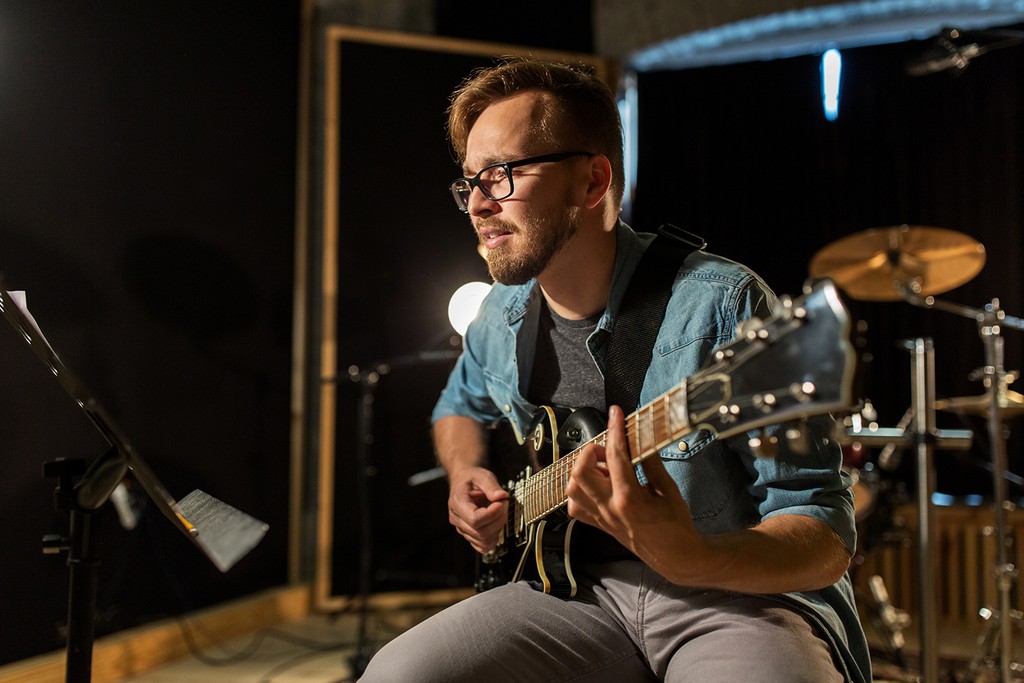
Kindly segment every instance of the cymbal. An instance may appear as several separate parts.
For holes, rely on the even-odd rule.
[[[937,400],[934,405],[936,409],[951,412],[984,416],[989,413],[990,399],[986,393],[981,395]],[[1024,395],[1011,390],[1006,390],[1005,394],[998,397],[999,412],[1001,417],[1011,417],[1024,414]]]
[[[985,265],[985,246],[967,235],[948,229],[925,226],[902,225],[870,229],[841,238],[818,251],[811,260],[809,268],[811,277],[829,277],[852,298],[865,301],[895,301],[903,299],[905,290],[920,296],[939,294],[955,288],[973,279]]]

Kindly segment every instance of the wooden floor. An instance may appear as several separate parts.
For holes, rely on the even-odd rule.
[[[139,683],[320,683],[344,683],[355,680],[353,664],[358,651],[361,627],[359,614],[346,614],[336,617],[312,616],[298,622],[266,629],[193,654],[171,663],[124,680]],[[367,653],[371,654],[404,630],[441,608],[434,607],[401,610],[372,614],[365,622]],[[917,636],[911,629],[906,633],[908,666],[900,667],[887,657],[877,634],[868,632],[877,656],[874,663],[876,683],[907,683],[919,681],[915,659]],[[976,632],[967,631],[960,633],[945,633],[940,636],[940,668],[944,683],[963,673],[975,650]],[[195,638],[201,642],[202,634],[196,634]]]
[[[361,623],[359,614],[346,614],[337,617],[311,616],[299,622],[263,629],[254,634],[236,638],[222,645],[203,649],[189,656],[124,680],[139,683],[337,683],[355,680],[353,664],[359,650]],[[364,652],[371,654],[392,638],[440,608],[418,608],[371,615],[365,620],[366,646]],[[196,640],[201,642],[202,634],[195,634]]]

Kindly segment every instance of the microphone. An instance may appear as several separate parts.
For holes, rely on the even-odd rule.
[[[909,61],[906,65],[906,72],[911,76],[922,76],[934,73],[938,73],[956,68],[958,74],[966,69],[972,59],[983,54],[986,50],[977,44],[973,43],[961,46],[956,46],[947,39],[940,37],[939,42],[944,49],[930,52],[920,57]]]
[[[898,660],[902,662],[902,652],[906,642],[902,630],[910,625],[910,617],[905,611],[895,608],[891,603],[882,577],[874,574],[869,580],[869,587],[877,608],[879,620],[884,629],[886,637]]]
[[[935,40],[936,46],[924,54],[908,61],[905,66],[906,72],[912,76],[920,76],[956,69],[955,75],[962,73],[973,59],[989,52],[1024,43],[1024,32],[1000,30],[977,31],[966,33],[954,28],[945,28]],[[963,40],[965,44],[957,45],[954,41]]]

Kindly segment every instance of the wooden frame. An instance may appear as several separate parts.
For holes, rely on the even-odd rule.
[[[321,330],[319,356],[319,425],[316,449],[319,462],[317,477],[317,507],[313,601],[315,610],[334,611],[352,603],[344,597],[332,595],[332,554],[335,541],[335,454],[337,445],[336,414],[337,409],[338,345],[339,222],[343,207],[339,206],[339,170],[344,163],[358,163],[359,160],[343,160],[339,156],[341,104],[341,45],[348,42],[441,54],[445,53],[486,58],[485,64],[498,56],[527,54],[541,58],[581,62],[592,66],[597,74],[608,82],[611,69],[605,60],[589,55],[528,48],[520,46],[415,35],[342,26],[330,26],[325,29],[323,101],[323,211],[319,326]]]

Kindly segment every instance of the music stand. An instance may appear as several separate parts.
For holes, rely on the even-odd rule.
[[[129,470],[162,513],[206,555],[221,572],[227,571],[262,540],[269,526],[198,489],[177,501],[162,484],[103,407],[64,364],[46,339],[21,297],[11,293],[0,274],[0,312],[83,411],[111,447],[86,470],[81,460],[59,459],[44,466],[44,475],[57,477],[56,500],[58,510],[70,514],[69,536],[44,538],[44,551],[68,550],[69,592],[66,681],[77,683],[90,681],[94,627],[97,559],[93,553],[90,525],[91,514],[100,509]]]

